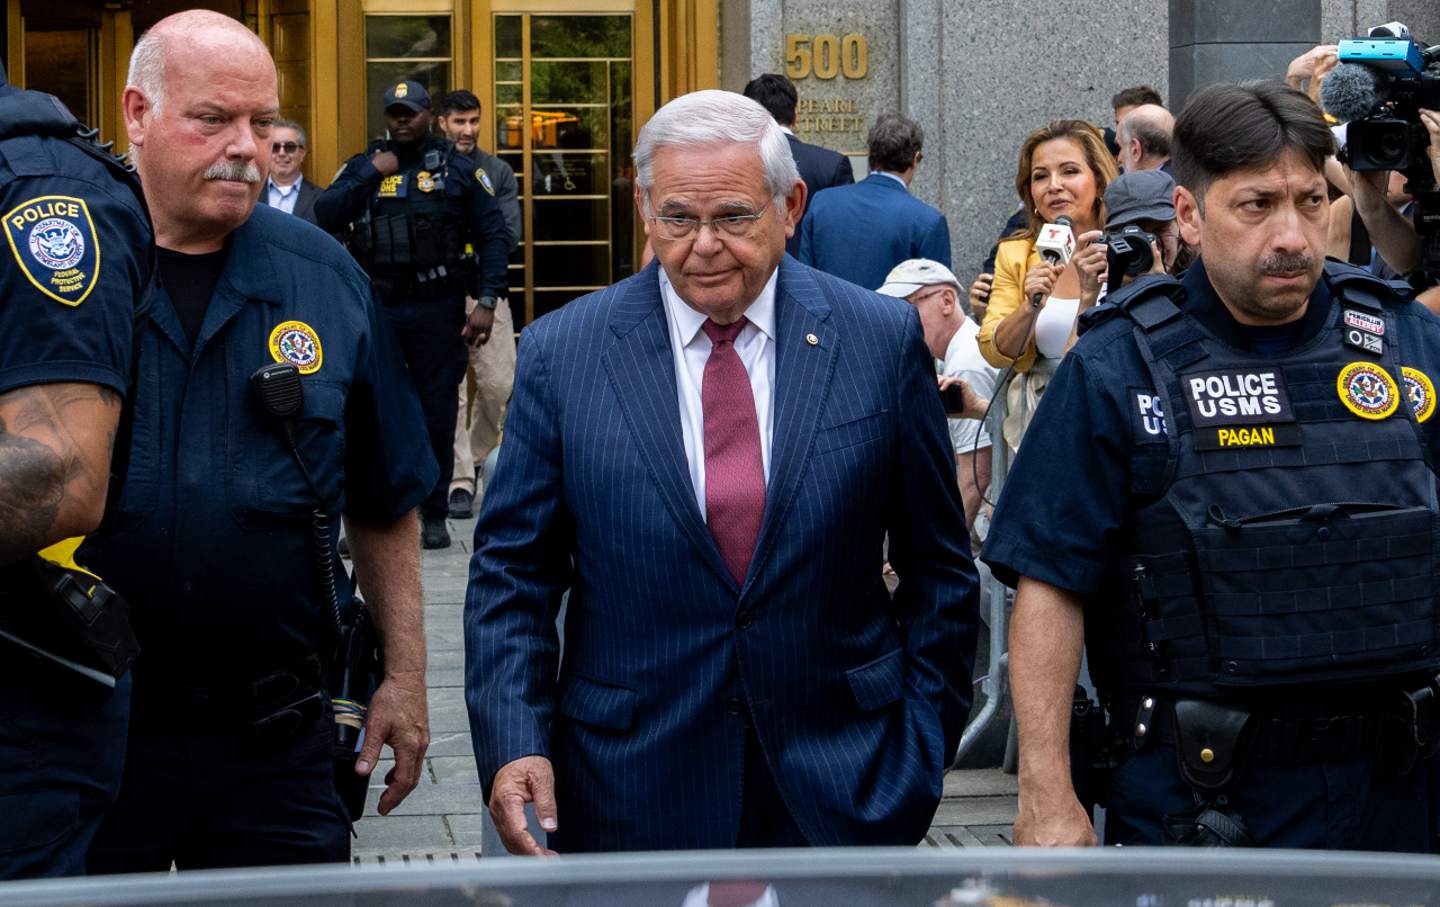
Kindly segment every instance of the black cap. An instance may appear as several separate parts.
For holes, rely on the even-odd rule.
[[[424,86],[414,80],[403,80],[388,88],[384,95],[385,109],[398,105],[403,106],[415,112],[425,109],[430,109],[431,105],[430,95]]]
[[[1126,171],[1109,184],[1104,194],[1106,213],[1106,229],[1113,229],[1141,220],[1169,221],[1176,219],[1176,212],[1172,201],[1175,184],[1170,175],[1160,170]]]

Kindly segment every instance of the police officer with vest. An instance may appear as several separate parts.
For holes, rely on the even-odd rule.
[[[371,277],[397,335],[421,399],[432,449],[442,475],[421,508],[424,548],[445,548],[451,543],[446,523],[458,405],[456,387],[464,376],[467,360],[466,342],[483,330],[488,335],[489,319],[507,288],[507,260],[512,243],[489,176],[472,160],[458,153],[450,141],[431,135],[431,99],[419,82],[404,80],[386,89],[384,116],[390,139],[374,141],[364,153],[353,156],[315,203],[318,224],[332,233],[348,229],[350,250]],[[477,299],[478,314],[466,319],[465,296]]]
[[[190,9],[153,25],[135,45],[121,106],[157,238],[157,272],[138,334],[140,363],[127,476],[106,524],[80,547],[81,560],[112,582],[129,603],[142,652],[134,666],[131,726],[120,794],[90,846],[87,868],[94,873],[348,861],[352,818],[338,789],[371,774],[385,743],[396,755],[377,809],[388,813],[417,783],[428,743],[417,506],[435,483],[419,403],[365,274],[338,243],[312,224],[255,202],[265,183],[278,104],[277,73],[265,44],[234,17]],[[371,697],[336,696],[339,641],[355,616],[350,580],[334,550],[342,516],[347,526],[358,584],[383,645],[383,676]],[[355,765],[334,753],[343,720],[364,725],[365,741]]]
[[[1437,704],[1440,639],[1436,592],[1436,469],[1440,456],[1435,380],[1440,376],[1440,320],[1410,300],[1409,289],[1323,258],[1329,213],[1323,163],[1334,148],[1326,123],[1310,99],[1275,82],[1209,86],[1192,96],[1174,131],[1175,208],[1184,239],[1201,257],[1181,278],[1142,275],[1086,317],[1083,333],[1054,376],[1009,476],[982,557],[1018,591],[1010,640],[1010,673],[1019,734],[1018,844],[1060,846],[1096,843],[1088,803],[1106,804],[1105,843],[1428,851],[1431,843],[1428,760],[1440,739]],[[1083,639],[1106,727],[1093,720],[1078,681]]]
[[[123,458],[123,408],[129,405],[134,364],[132,342],[153,257],[152,234],[135,175],[102,149],[55,97],[10,86],[0,65],[0,253],[0,478],[0,805],[0,879],[80,874],[91,838],[120,786],[129,711],[133,642],[122,600],[73,560],[78,540],[96,529],[105,508],[112,456]]]

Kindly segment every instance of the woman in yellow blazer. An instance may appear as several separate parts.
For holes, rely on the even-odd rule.
[[[1053,368],[1067,348],[1077,313],[1095,302],[1103,275],[1105,256],[1103,244],[1091,244],[1104,224],[1103,193],[1118,171],[1099,130],[1082,120],[1060,120],[1030,134],[1021,146],[1015,185],[1027,213],[1027,228],[999,244],[989,304],[977,338],[983,358],[998,369],[1013,365],[1019,374],[1009,387],[1010,414],[1006,424],[1006,440],[1015,448]],[[1076,244],[1076,253],[1067,267],[1043,263],[1034,243],[1041,227],[1063,215],[1071,218]]]

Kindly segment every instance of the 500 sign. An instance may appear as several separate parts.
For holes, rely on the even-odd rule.
[[[810,35],[806,34],[790,34],[786,36],[785,70],[790,79],[801,80],[811,77],[823,80],[833,80],[839,75],[851,80],[864,78],[868,71],[868,45],[864,35],[853,33],[841,37],[831,34]]]

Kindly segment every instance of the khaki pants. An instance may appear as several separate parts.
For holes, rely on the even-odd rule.
[[[476,465],[482,463],[498,443],[513,384],[516,360],[513,320],[508,300],[501,298],[498,303],[490,338],[484,346],[469,350],[469,376],[474,380],[474,393],[471,397],[469,380],[462,380],[458,387],[459,405],[454,447],[454,469],[450,489],[463,488],[474,493],[476,489],[474,480]],[[474,309],[474,300],[467,300],[467,315]]]

